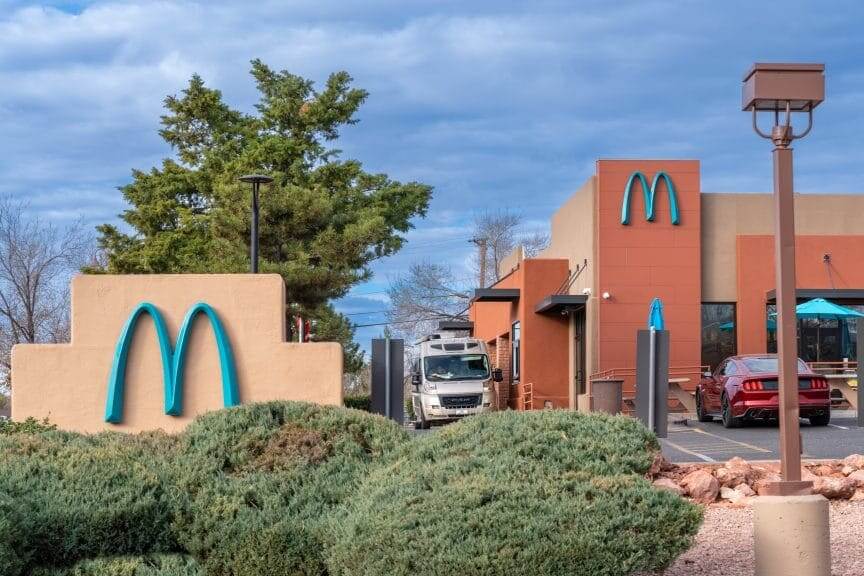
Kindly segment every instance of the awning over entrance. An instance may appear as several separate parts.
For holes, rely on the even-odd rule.
[[[474,292],[473,302],[517,302],[520,296],[520,289],[490,288],[477,288]]]
[[[438,331],[473,331],[474,323],[469,321],[447,320],[441,320],[438,324]]]
[[[864,300],[864,289],[796,289],[796,298],[808,300],[816,298],[822,298],[832,300]],[[771,289],[766,293],[767,301],[772,304],[776,302],[776,297],[775,290]]]
[[[535,312],[539,314],[560,314],[565,312],[578,310],[584,307],[587,301],[587,295],[577,295],[553,294],[543,299],[535,308]]]

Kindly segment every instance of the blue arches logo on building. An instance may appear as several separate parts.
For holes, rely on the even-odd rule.
[[[655,200],[658,184],[661,179],[664,181],[668,194],[672,225],[679,225],[680,217],[676,193],[673,182],[667,173],[660,171],[655,174],[650,187],[644,174],[640,171],[635,171],[630,176],[625,186],[621,212],[621,224],[626,225],[630,223],[631,192],[634,185],[639,182],[643,192],[645,216],[647,221],[655,221]]]
[[[220,361],[223,399],[224,407],[231,407],[239,404],[239,391],[233,354],[227,334],[218,316],[213,308],[204,302],[195,303],[187,312],[179,330],[176,347],[172,349],[170,338],[163,316],[155,306],[148,302],[142,302],[132,312],[124,326],[117,343],[108,385],[105,422],[118,423],[122,421],[126,366],[136,326],[142,315],[149,314],[153,321],[158,339],[163,371],[164,397],[164,410],[167,415],[178,416],[182,413],[184,366],[191,328],[197,315],[204,314],[208,319],[215,336]]]

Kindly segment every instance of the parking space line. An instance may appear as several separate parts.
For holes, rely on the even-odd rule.
[[[671,447],[681,452],[689,455],[694,456],[706,462],[716,462],[716,460],[706,455],[690,450],[671,441],[667,439],[664,439],[665,443]]]
[[[829,423],[828,426],[831,427],[843,430],[849,430],[849,428],[847,427]]]
[[[701,429],[693,429],[702,434],[728,442],[742,446],[754,451],[764,453],[771,453],[771,450],[766,449],[750,444],[734,440],[718,435],[711,433]]]

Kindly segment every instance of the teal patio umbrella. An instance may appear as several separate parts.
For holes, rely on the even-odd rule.
[[[799,319],[808,318],[822,320],[845,320],[851,318],[864,317],[864,314],[858,312],[852,309],[844,307],[829,301],[823,298],[815,298],[796,306],[796,315]],[[816,341],[817,349],[817,360],[821,359],[820,350],[820,336],[821,326],[817,324],[817,337]],[[776,317],[776,311],[771,315]]]
[[[735,329],[735,322],[729,321],[719,325],[718,328],[722,331],[731,331]],[[776,320],[769,318],[766,322],[766,326],[767,330],[772,332],[776,331]]]
[[[651,303],[649,310],[648,327],[657,330],[664,330],[665,324],[663,316],[663,308],[662,301],[658,298],[654,298]]]

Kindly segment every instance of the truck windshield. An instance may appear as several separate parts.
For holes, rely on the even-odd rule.
[[[433,356],[424,358],[424,368],[426,379],[430,381],[476,380],[489,378],[489,372],[487,356],[482,354],[473,354],[469,355],[455,355]]]

